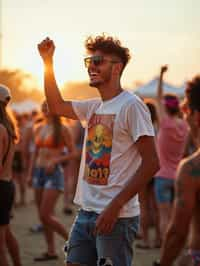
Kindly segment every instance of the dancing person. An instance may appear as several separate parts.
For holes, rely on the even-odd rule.
[[[25,162],[27,157],[25,155],[25,149],[26,149],[24,141],[25,140],[24,136],[26,124],[26,122],[25,118],[22,113],[21,115],[17,113],[16,118],[17,122],[17,126],[19,130],[19,140],[17,144],[15,146],[15,151],[14,155],[12,168],[13,172],[13,176],[15,183],[16,190],[15,207],[21,207],[26,205],[26,198],[27,182],[26,178],[25,167],[26,163]],[[17,196],[19,196],[19,200],[17,202]]]
[[[85,138],[78,182],[74,202],[81,207],[73,226],[66,248],[67,252],[66,261],[66,266],[73,266],[81,264],[89,266],[100,265],[131,266],[133,257],[133,243],[138,226],[139,206],[137,194],[148,182],[158,169],[158,161],[154,141],[154,133],[150,115],[148,109],[138,97],[121,88],[120,79],[123,71],[130,58],[129,50],[121,45],[120,41],[104,34],[96,37],[89,37],[85,44],[88,55],[84,60],[90,79],[90,86],[97,87],[102,99],[94,99],[82,101],[63,101],[55,79],[53,67],[53,58],[55,46],[53,41],[47,38],[38,45],[39,52],[44,62],[44,77],[46,98],[51,112],[57,115],[65,116],[72,119],[79,120],[85,124]]]
[[[194,124],[194,127],[191,121],[190,122],[188,137],[185,149],[184,157],[188,156],[195,152],[198,148],[199,139],[198,138],[198,131],[196,131],[196,127]],[[186,99],[182,99],[184,100],[181,103],[181,111],[185,120],[187,120],[187,109],[188,111],[187,103]]]
[[[75,193],[78,177],[78,175],[80,164],[82,149],[84,134],[84,130],[81,124],[78,120],[71,120],[66,118],[66,123],[69,129],[71,130],[75,144],[76,148],[77,154],[76,158],[73,159],[66,163],[65,162],[63,167],[64,171],[65,178],[64,191],[64,205],[63,212],[67,215],[72,215],[73,211],[72,204]]]
[[[179,102],[178,97],[174,94],[163,94],[163,75],[167,70],[167,66],[162,66],[160,72],[160,73],[157,91],[157,102],[159,126],[159,130],[157,136],[157,149],[160,162],[160,170],[156,173],[155,180],[155,189],[156,201],[158,206],[160,226],[161,238],[161,242],[163,238],[170,218],[173,199],[174,197],[174,185],[175,175],[177,168],[178,164],[183,157],[187,140],[188,130],[188,126],[186,122],[180,117],[180,113]]]
[[[190,231],[190,236],[188,245],[189,247],[189,254],[195,266],[200,265],[200,196],[200,145],[200,76],[196,76],[187,84],[185,97],[186,99],[187,106],[185,106],[185,116],[189,125],[196,129],[199,141],[197,151],[185,159],[181,161],[177,174],[175,196],[175,200],[173,208],[173,213],[161,251],[161,261],[154,264],[156,265],[167,266],[171,266],[173,262],[185,245],[188,234]]]
[[[47,103],[42,103],[42,111],[46,119],[35,129],[35,152],[29,170],[29,183],[34,187],[35,199],[43,229],[47,246],[47,251],[33,259],[36,261],[43,261],[54,260],[58,258],[55,248],[54,232],[58,233],[64,240],[68,240],[68,234],[64,226],[58,220],[55,216],[54,211],[59,197],[64,190],[64,177],[61,165],[62,162],[72,159],[76,154],[74,144],[71,136],[67,128],[61,122],[59,117],[48,112]],[[68,148],[68,155],[61,155],[62,151],[65,146]]]
[[[7,109],[7,105],[11,98],[10,89],[3,85],[0,85],[0,265],[5,266],[9,265],[6,252],[7,247],[14,265],[15,266],[21,266],[21,262],[18,242],[12,231],[10,226],[11,212],[14,202],[15,190],[13,181],[12,176],[12,165],[15,148],[15,144],[17,140],[17,133],[14,122],[9,114]]]
[[[142,238],[140,242],[136,243],[136,247],[141,249],[160,248],[161,244],[161,235],[159,225],[159,218],[157,206],[155,198],[154,189],[154,182],[155,180],[152,176],[152,178],[139,194],[140,207],[141,211],[140,220],[140,224],[141,238]],[[144,101],[148,108],[150,112],[153,125],[156,137],[158,130],[158,118],[155,101],[152,99],[145,99]],[[151,243],[149,235],[149,230],[151,226],[155,226],[155,239],[153,240],[153,244]]]

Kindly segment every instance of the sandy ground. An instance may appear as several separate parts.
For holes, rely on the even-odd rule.
[[[32,194],[33,193],[29,192],[29,198],[27,206],[15,209],[14,214],[14,218],[11,224],[19,242],[20,247],[21,251],[22,262],[23,266],[41,266],[39,265],[48,266],[64,266],[64,255],[62,250],[64,243],[62,239],[57,236],[56,239],[57,252],[59,256],[59,260],[51,262],[34,262],[33,258],[38,255],[45,251],[46,251],[44,238],[42,233],[33,234],[29,231],[30,227],[38,222],[37,214],[35,206],[32,199]],[[135,253],[134,266],[151,266],[153,260],[159,256],[159,249],[143,250],[135,249]],[[66,227],[69,230],[74,218],[74,215],[68,216],[62,213],[63,204],[63,200],[62,195],[57,205],[56,211],[57,215]]]

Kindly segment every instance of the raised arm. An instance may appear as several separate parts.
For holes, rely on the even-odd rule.
[[[38,50],[44,64],[44,83],[45,93],[48,105],[51,112],[53,114],[61,116],[65,116],[72,119],[78,120],[78,119],[75,113],[74,113],[71,101],[64,101],[61,95],[58,87],[56,81],[54,72],[53,61],[53,56],[55,51],[55,47],[54,43],[51,39],[47,38],[42,41],[42,42],[38,44]]]
[[[158,110],[158,116],[159,120],[165,115],[165,111],[163,103],[163,76],[164,74],[168,69],[167,65],[163,66],[162,66],[160,70],[160,73],[158,82],[157,93],[156,97]]]

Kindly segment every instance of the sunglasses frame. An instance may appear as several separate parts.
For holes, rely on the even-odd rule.
[[[102,55],[94,55],[96,56],[92,56],[84,58],[84,63],[86,68],[89,68],[91,64],[91,63],[95,66],[99,66],[101,65],[105,62],[109,62],[114,64],[116,63],[120,63],[120,61],[113,60],[109,60],[103,57],[105,56]]]

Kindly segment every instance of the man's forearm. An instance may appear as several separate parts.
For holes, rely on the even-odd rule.
[[[49,109],[51,112],[56,114],[56,107],[63,101],[59,90],[56,82],[53,65],[53,59],[44,63],[44,81],[45,93]]]
[[[148,161],[141,163],[141,165],[138,169],[135,174],[127,183],[120,193],[113,199],[112,203],[120,208],[122,207],[132,198],[144,188],[149,181],[155,174],[158,170],[158,165],[157,160],[152,159],[152,161]]]

